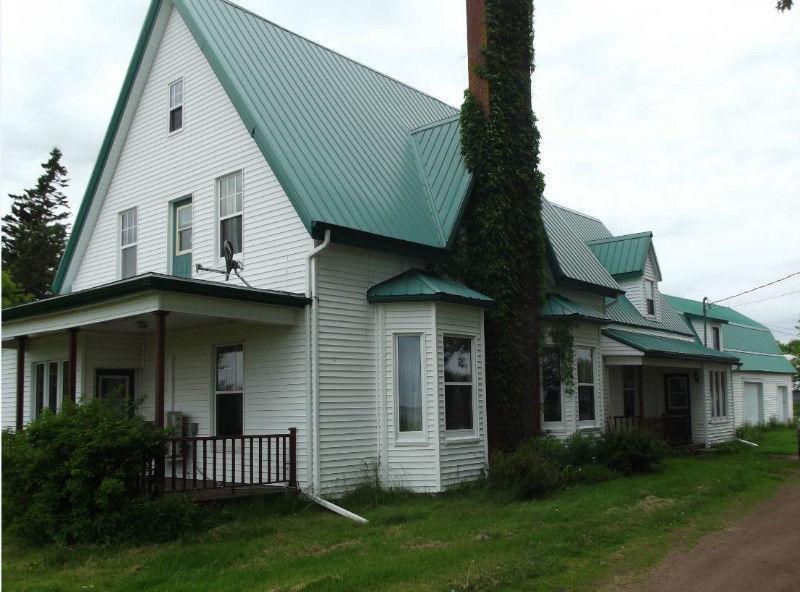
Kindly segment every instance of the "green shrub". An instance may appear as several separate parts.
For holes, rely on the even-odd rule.
[[[165,454],[166,433],[140,417],[123,414],[101,401],[94,400],[80,405],[67,404],[57,413],[46,411],[21,432],[2,434],[3,516],[13,533],[31,542],[54,542],[64,544],[83,542],[115,542],[128,539],[145,540],[152,534],[153,541],[171,538],[188,527],[195,520],[196,510],[190,509],[186,501],[178,498],[148,499],[142,496],[139,480],[146,460]]]
[[[556,489],[562,485],[562,473],[561,468],[551,455],[541,450],[544,449],[552,453],[555,447],[549,438],[537,438],[524,443],[515,451],[508,453],[500,453],[494,457],[488,472],[488,482],[493,488],[511,491],[517,497],[523,499],[538,496]]]
[[[618,431],[607,431],[600,438],[599,445],[599,459],[601,463],[611,470],[627,475],[633,473],[649,472],[655,470],[668,453],[668,447],[660,438],[648,430],[620,430]]]

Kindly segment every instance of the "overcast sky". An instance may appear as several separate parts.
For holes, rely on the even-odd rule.
[[[719,299],[800,270],[800,12],[777,14],[772,0],[642,2],[638,0],[536,0],[536,72],[533,79],[534,107],[542,136],[541,151],[548,199],[601,218],[615,235],[652,229],[663,276],[662,291],[688,297]],[[32,185],[50,148],[59,145],[73,180],[68,192],[73,211],[77,210],[148,4],[146,0],[3,0],[0,4],[0,108],[2,112],[1,167],[2,213],[8,212],[8,194]],[[242,5],[288,28],[458,106],[467,81],[464,0],[240,0]],[[728,302],[775,329],[775,336],[788,340],[800,315],[800,275]],[[753,304],[791,291],[796,293]]]

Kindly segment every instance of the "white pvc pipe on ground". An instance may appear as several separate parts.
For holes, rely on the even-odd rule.
[[[748,441],[738,438],[736,440],[746,445],[753,447],[758,447],[758,444]]]
[[[322,498],[313,494],[306,492],[302,492],[303,495],[325,508],[342,516],[362,524],[367,524],[368,520]]]

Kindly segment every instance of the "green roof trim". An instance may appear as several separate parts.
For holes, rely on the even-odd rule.
[[[161,4],[161,0],[152,0],[147,12],[130,62],[124,78],[122,88],[118,97],[96,161],[93,168],[69,237],[54,278],[52,286],[53,293],[59,293],[63,286],[67,271],[74,255],[78,240],[83,231],[90,208],[101,176],[106,164],[114,139],[116,135],[132,88]]]
[[[251,288],[223,283],[192,279],[153,273],[147,273],[107,284],[4,309],[2,313],[4,322],[12,321],[39,315],[60,312],[82,306],[96,304],[109,299],[132,295],[148,291],[161,291],[242,301],[294,307],[303,307],[312,302],[305,295],[287,292]]]
[[[546,295],[545,301],[540,312],[540,317],[544,319],[555,318],[571,318],[594,323],[607,324],[611,322],[604,314],[577,303],[563,296],[551,293]]]
[[[454,281],[442,277],[427,271],[416,269],[412,269],[369,288],[367,292],[367,300],[372,303],[437,301],[464,304],[483,307],[491,307],[495,304],[493,299]]]
[[[786,374],[794,374],[795,370],[791,363],[782,355],[776,355],[742,352],[732,352],[740,359],[741,363],[739,370],[745,372],[762,372]]]
[[[615,280],[591,252],[575,231],[574,223],[578,216],[576,212],[563,208],[544,199],[542,205],[542,216],[546,234],[546,245],[549,262],[557,284],[598,293],[607,296],[616,296],[624,293]],[[591,225],[586,217],[583,226],[598,232],[598,227]]]
[[[587,245],[605,268],[616,278],[621,275],[629,276],[634,275],[638,276],[644,272],[647,255],[652,245],[652,232],[645,232],[635,234],[623,235],[588,241]]]
[[[739,360],[737,356],[707,348],[698,341],[687,341],[658,336],[611,329],[602,329],[603,334],[617,341],[640,351],[647,355],[659,357],[686,359],[694,359],[732,364],[737,364]]]

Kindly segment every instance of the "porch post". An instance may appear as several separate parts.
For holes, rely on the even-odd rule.
[[[75,403],[77,399],[77,383],[76,379],[77,371],[77,334],[80,328],[70,328],[69,331],[68,358],[68,393],[71,401]]]
[[[155,425],[160,428],[164,428],[164,404],[165,382],[165,318],[169,311],[157,311],[153,313],[156,317],[155,336],[155,363],[156,369],[155,386],[155,416],[154,414]]]
[[[17,349],[16,382],[16,430],[19,431],[23,429],[24,403],[24,389],[25,367],[25,350],[27,338],[25,335],[16,337]]]

